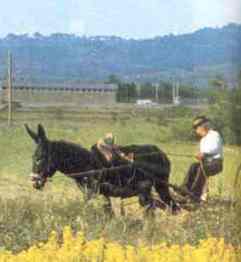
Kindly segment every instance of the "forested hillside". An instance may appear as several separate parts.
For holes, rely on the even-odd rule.
[[[208,77],[219,74],[225,75],[230,81],[234,81],[241,62],[240,56],[241,52],[241,25],[234,24],[230,24],[222,28],[205,28],[190,34],[180,35],[171,35],[149,39],[138,40],[134,39],[125,39],[113,36],[79,37],[72,35],[58,33],[47,36],[37,33],[32,36],[24,35],[16,35],[10,34],[4,38],[0,39],[0,77],[3,79],[6,73],[6,66],[7,50],[11,50],[14,56],[15,72],[15,77],[22,80],[28,80],[35,79],[50,81],[75,80],[73,81],[86,80],[102,80],[107,78],[111,74],[117,74],[120,78],[128,80],[151,81],[173,77],[182,78],[190,82],[196,80],[200,82]]]

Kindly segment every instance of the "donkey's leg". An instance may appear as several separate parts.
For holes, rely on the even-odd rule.
[[[92,198],[92,194],[91,190],[89,190],[86,184],[83,185],[78,182],[76,183],[81,192],[82,192],[83,196],[85,202],[87,202]]]
[[[111,201],[110,197],[120,197],[121,199],[121,215],[125,214],[124,209],[123,202],[122,198],[128,196],[133,192],[127,187],[118,187],[109,183],[102,183],[100,186],[100,192],[105,196],[107,200],[107,204],[105,206],[106,213],[108,213],[112,215],[114,215],[114,211],[113,210]]]
[[[121,216],[125,217],[126,215],[125,206],[123,200],[124,202],[123,198],[121,198],[120,207],[120,212]]]
[[[104,205],[104,210],[106,215],[111,218],[112,217],[114,216],[114,212],[112,206],[111,200],[110,197],[106,196],[105,197],[106,203]]]
[[[161,183],[156,182],[155,184],[155,188],[157,192],[158,193],[160,198],[166,205],[166,207],[170,207],[172,211],[172,212],[177,213],[179,210],[180,212],[180,207],[176,202],[171,196],[169,191],[169,187],[163,183],[159,182]]]
[[[152,182],[147,180],[148,181],[144,181],[138,182],[137,187],[137,189],[139,200],[140,205],[144,207],[152,204],[153,200],[151,194]]]
[[[152,181],[146,180],[147,181],[142,181],[138,183],[137,187],[138,191],[138,196],[140,205],[144,207],[146,207],[144,216],[151,217],[149,216],[153,217],[154,215],[153,211],[157,205],[156,200],[153,199],[151,194],[151,190],[153,185]]]

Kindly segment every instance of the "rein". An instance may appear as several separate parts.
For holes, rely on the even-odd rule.
[[[93,170],[81,172],[77,173],[67,174],[68,177],[75,178],[81,178],[94,176],[99,175],[101,176],[105,174],[106,172],[111,171],[120,171],[127,168],[131,168],[134,166],[131,164],[127,164],[129,165],[124,165],[116,167],[105,168]]]
[[[165,152],[166,155],[171,156],[182,157],[191,158],[195,157],[191,154],[181,154],[169,152]],[[159,152],[151,152],[149,153],[137,153],[136,156],[141,156],[139,157],[145,156],[158,155],[161,153]]]

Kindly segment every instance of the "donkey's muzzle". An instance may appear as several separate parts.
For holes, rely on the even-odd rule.
[[[42,189],[45,183],[46,179],[44,179],[38,174],[32,173],[30,176],[30,178],[32,182],[33,188],[38,189],[38,190]]]

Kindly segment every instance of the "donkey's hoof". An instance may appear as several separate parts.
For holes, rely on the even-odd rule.
[[[173,207],[172,206],[172,210],[171,210],[173,215],[177,215],[181,213],[182,212],[182,208],[177,204]]]

